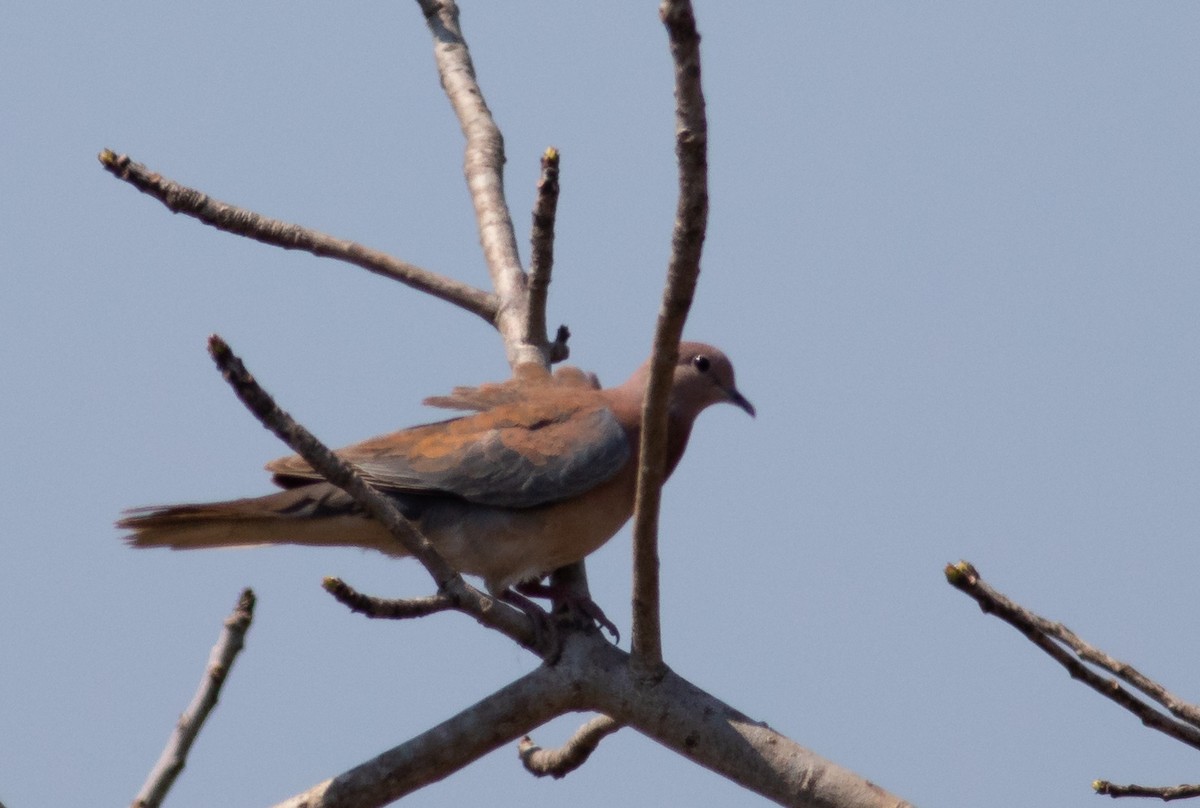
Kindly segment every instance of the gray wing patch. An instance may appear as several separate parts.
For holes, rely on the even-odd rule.
[[[601,406],[561,422],[552,421],[532,426],[501,426],[488,430],[454,454],[436,458],[388,457],[353,460],[369,482],[383,490],[425,494],[448,493],[482,505],[516,508],[530,508],[577,496],[612,478],[628,461],[632,453],[626,433],[610,410]]]

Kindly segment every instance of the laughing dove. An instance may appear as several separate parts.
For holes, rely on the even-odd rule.
[[[569,367],[537,380],[519,377],[504,383],[457,389],[449,396],[426,400],[427,405],[476,411],[461,417],[399,431],[341,449],[337,454],[354,465],[371,486],[388,495],[455,570],[481,577],[491,594],[501,596],[514,585],[537,580],[558,568],[581,560],[611,538],[631,516],[634,506],[642,402],[651,369],[648,360],[622,386],[598,390],[593,377]],[[283,491],[260,497],[211,503],[150,507],[128,511],[118,523],[132,546],[183,549],[279,544],[364,547],[401,557],[408,553],[378,522],[366,516],[346,493],[323,480],[300,456],[289,456],[266,465]],[[702,343],[681,343],[670,398],[666,473],[670,475],[685,449],[695,417],[712,403],[729,402],[754,415],[754,406],[736,389],[732,365],[720,350]]]

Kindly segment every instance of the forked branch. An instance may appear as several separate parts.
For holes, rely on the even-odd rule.
[[[984,582],[973,565],[964,560],[944,568],[948,582],[977,601],[982,611],[993,614],[1014,627],[1066,669],[1071,676],[1135,715],[1142,723],[1194,748],[1200,749],[1200,730],[1196,725],[1198,706],[1184,701],[1133,668],[1080,639],[1076,634],[1060,623],[1050,621],[1019,605]],[[1118,786],[1098,780],[1092,786],[1112,796],[1162,796],[1160,787]],[[1180,720],[1174,719],[1121,684],[1129,685],[1166,709]],[[1195,795],[1182,792],[1195,786],[1165,787],[1176,798]],[[1084,663],[1088,663],[1112,674],[1112,678],[1103,676]],[[1136,792],[1154,789],[1154,794]]]
[[[525,342],[527,278],[521,266],[514,226],[504,193],[503,168],[505,161],[503,137],[485,101],[460,24],[458,8],[454,0],[418,0],[434,41],[434,56],[442,86],[456,115],[465,138],[464,173],[475,211],[482,249],[496,293],[503,302],[496,323],[503,337],[511,367],[531,363],[549,367],[549,350],[543,335],[541,344],[532,345]]]

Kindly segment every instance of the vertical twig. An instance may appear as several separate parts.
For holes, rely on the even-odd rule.
[[[525,334],[525,342],[533,346],[547,343],[546,322],[546,304],[552,269],[556,213],[559,190],[559,170],[560,154],[554,147],[548,147],[541,157],[541,169],[532,216],[531,249]]]
[[[634,577],[632,649],[633,663],[648,677],[655,678],[664,671],[660,632],[657,527],[665,465],[668,401],[681,336],[697,283],[708,212],[707,171],[707,129],[704,100],[700,80],[699,37],[691,4],[688,0],[664,0],[659,11],[668,32],[675,68],[676,152],[679,169],[679,193],[669,269],[655,334],[652,370],[643,410],[638,482],[634,522]]]
[[[188,753],[208,716],[217,703],[220,692],[237,655],[243,648],[245,635],[252,621],[255,597],[251,589],[244,589],[233,612],[225,621],[223,630],[210,655],[205,674],[191,703],[181,716],[164,750],[132,804],[133,808],[158,808],[185,765]]]

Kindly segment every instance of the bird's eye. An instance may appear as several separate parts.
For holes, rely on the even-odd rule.
[[[693,357],[691,361],[693,366],[701,373],[706,373],[709,371],[711,363],[708,357],[704,355],[698,355]]]

